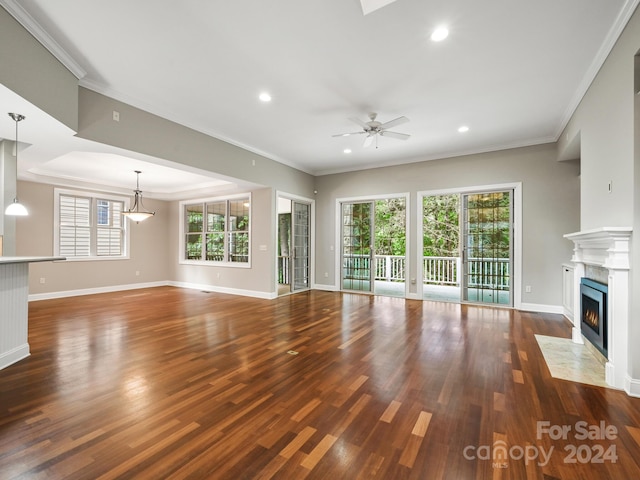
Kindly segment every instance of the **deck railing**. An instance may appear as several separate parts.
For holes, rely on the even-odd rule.
[[[503,290],[509,290],[510,286],[510,273],[509,269],[510,263],[508,258],[484,258],[480,259],[474,258],[469,258],[468,283],[468,287]]]
[[[510,281],[509,259],[503,258],[469,258],[468,286],[477,288],[508,289]],[[461,257],[423,257],[423,284],[459,286],[462,272]],[[394,282],[405,282],[405,268],[406,258],[403,256],[375,255],[374,276],[375,280]],[[365,280],[369,278],[370,266],[370,257],[366,255],[344,255],[343,260],[343,278]]]
[[[282,285],[288,285],[290,282],[289,276],[290,274],[289,264],[290,258],[289,256],[278,256],[278,283]]]
[[[405,279],[405,256],[375,255],[375,280],[379,280],[391,282],[403,282]]]
[[[423,283],[437,285],[450,285],[455,286],[459,285],[459,277],[461,270],[461,257],[447,257],[431,256],[423,258]]]

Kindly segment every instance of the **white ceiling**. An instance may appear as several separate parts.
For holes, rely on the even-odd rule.
[[[0,0],[1,4],[27,25],[78,77],[83,86],[313,174],[322,174],[404,163],[555,141],[635,8],[639,0],[275,0],[271,1],[171,0],[85,0]],[[408,141],[380,137],[377,147],[362,148],[362,136],[336,137],[332,135],[359,130],[349,117],[367,120],[368,112],[377,112],[382,123],[404,115],[411,121],[392,130],[412,135]],[[95,172],[80,169],[77,154],[54,160],[43,154],[28,165],[33,179],[40,175],[59,176],[70,175],[91,177]],[[68,150],[128,154],[93,145],[73,146],[67,131]],[[434,43],[428,38],[435,27],[446,24],[451,34],[444,42]],[[29,117],[20,127],[31,147],[21,152],[27,163],[36,143],[27,138]],[[126,167],[113,157],[90,164],[105,164],[103,171]],[[0,125],[0,136],[13,137],[13,122],[9,118]],[[267,104],[257,100],[260,92],[268,91],[273,99]],[[139,161],[173,167],[160,160],[138,157]],[[176,193],[182,188],[177,184],[157,188]],[[457,133],[461,124],[470,127],[466,134]],[[133,178],[133,165],[126,173],[127,182]],[[55,143],[57,136],[49,135],[48,142]],[[33,122],[29,129],[42,128]]]

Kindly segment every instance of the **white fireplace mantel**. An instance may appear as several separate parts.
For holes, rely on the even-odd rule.
[[[587,265],[602,267],[608,271],[607,317],[608,355],[605,371],[605,380],[610,386],[623,389],[630,395],[632,379],[629,374],[629,314],[630,286],[629,281],[630,251],[632,228],[624,227],[604,227],[596,229],[568,234],[563,236],[574,243],[574,249],[572,261],[575,265],[574,274],[574,310],[576,317],[572,334],[574,342],[583,343],[579,319],[581,310],[580,280],[584,277]]]

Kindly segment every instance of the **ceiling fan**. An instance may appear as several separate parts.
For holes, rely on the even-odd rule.
[[[403,124],[409,121],[409,119],[403,116],[397,118],[393,120],[383,123],[376,120],[378,114],[374,113],[369,114],[370,121],[366,122],[354,117],[348,119],[364,128],[362,131],[333,135],[333,137],[338,137],[365,134],[364,147],[369,147],[375,138],[377,147],[377,136],[383,136],[402,140],[406,140],[411,136],[407,134],[389,131],[388,129],[395,126]]]

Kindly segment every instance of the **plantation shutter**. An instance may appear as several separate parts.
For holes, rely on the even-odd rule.
[[[97,200],[99,222],[97,229],[96,249],[97,256],[118,256],[122,255],[123,233],[122,226],[123,218],[122,214],[123,208],[122,202],[101,200]],[[104,215],[99,214],[104,211]]]
[[[90,215],[91,199],[83,197],[60,195],[60,206],[59,210],[60,214],[59,247],[61,256],[76,257],[90,256],[91,250],[91,238]]]

